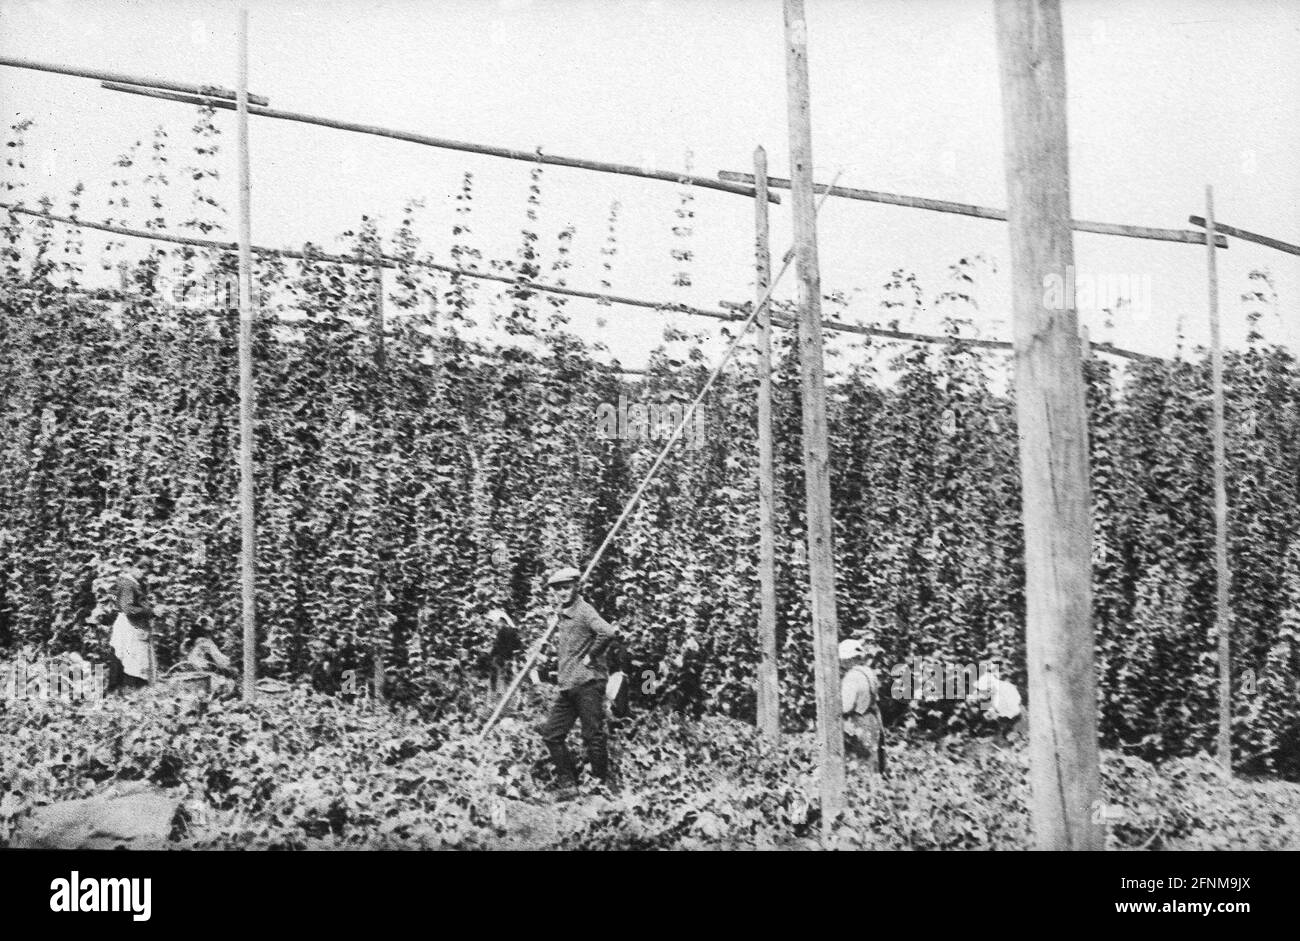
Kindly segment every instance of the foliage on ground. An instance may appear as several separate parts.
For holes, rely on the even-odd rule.
[[[236,699],[149,692],[86,706],[45,700],[10,703],[0,711],[0,846],[35,805],[90,796],[123,781],[148,781],[182,800],[172,836],[177,848],[321,849],[558,848],[1017,849],[1029,846],[1025,752],[990,738],[955,737],[941,741],[890,742],[890,776],[880,779],[855,762],[849,769],[850,810],[826,843],[822,842],[811,739],[790,735],[780,748],[765,753],[752,726],[714,715],[697,721],[661,712],[638,714],[614,735],[622,787],[611,796],[586,788],[577,800],[559,805],[547,800],[544,753],[526,716],[512,714],[481,745],[473,740],[482,715],[477,710],[430,721],[407,709],[365,708],[298,687],[287,695],[247,705]],[[1159,766],[1106,752],[1102,766],[1106,801],[1125,812],[1112,823],[1109,840],[1113,848],[1211,849],[1300,848],[1300,787],[1277,782],[1223,781],[1208,759],[1179,758]]]

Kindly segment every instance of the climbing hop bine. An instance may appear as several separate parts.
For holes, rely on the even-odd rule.
[[[762,298],[744,321],[695,397],[688,406],[654,461],[578,579],[578,587],[585,583],[638,503],[644,492],[663,464],[674,444],[678,441],[700,403],[712,387],[761,313],[768,305],[776,288],[794,260],[795,254],[793,245],[784,255],[782,266],[773,278]],[[527,658],[478,734],[477,741],[481,742],[496,723],[558,625],[558,618],[552,618],[545,632],[531,647]],[[830,193],[829,187],[815,207],[818,214]],[[841,173],[837,173],[831,185],[837,183]]]

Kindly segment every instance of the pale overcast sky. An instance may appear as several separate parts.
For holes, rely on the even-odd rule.
[[[499,0],[276,2],[251,2],[251,86],[276,107],[509,147],[681,170],[689,152],[694,173],[750,169],[755,144],[767,147],[772,175],[789,175],[781,0]],[[1300,4],[1282,0],[1064,0],[1073,209],[1077,218],[1176,228],[1204,210],[1204,186],[1214,184],[1219,221],[1300,243]],[[807,0],[816,176],[853,186],[1002,207],[1005,202],[997,63],[991,0]],[[263,244],[326,243],[370,212],[394,227],[408,198],[425,198],[425,247],[447,261],[454,194],[466,169],[476,174],[473,232],[484,257],[512,257],[524,221],[529,165],[253,117],[253,238]],[[544,172],[541,226],[546,251],[565,224],[577,226],[569,284],[599,290],[609,205],[622,203],[613,290],[706,306],[752,297],[752,200],[722,192],[695,190],[693,235],[675,238],[676,184],[550,167]],[[235,4],[171,0],[0,0],[0,54],[230,86],[235,82]],[[880,286],[895,267],[915,270],[931,293],[940,292],[948,264],[981,252],[998,266],[977,288],[983,335],[1007,337],[1007,234],[1001,223],[831,198],[819,227],[824,289],[860,292],[844,318],[881,323]],[[32,116],[30,190],[63,198],[77,180],[89,185],[83,217],[103,217],[112,160],[161,122],[180,144],[193,114],[184,106],[104,92],[90,80],[0,68],[0,98],[6,123]],[[1170,354],[1179,319],[1193,344],[1207,339],[1204,247],[1076,233],[1079,270],[1100,277],[1133,277],[1151,289],[1148,315],[1106,331],[1097,312],[1083,309],[1095,337],[1147,352]],[[1239,344],[1245,332],[1238,298],[1253,267],[1272,271],[1285,315],[1265,324],[1269,336],[1300,345],[1300,258],[1237,241],[1219,255],[1226,342]],[[642,310],[573,306],[575,330],[606,342],[625,364],[638,365],[660,337],[663,318]],[[694,252],[691,288],[673,288],[671,250],[684,240]],[[234,208],[233,115],[220,112],[226,147],[222,197]],[[774,251],[789,243],[789,199],[774,209]],[[678,316],[677,325],[716,332],[717,323]],[[935,331],[933,313],[903,326]]]

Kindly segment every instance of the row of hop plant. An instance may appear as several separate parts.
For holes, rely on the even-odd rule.
[[[264,672],[336,689],[349,671],[380,672],[390,697],[448,706],[491,641],[486,611],[503,606],[532,632],[541,625],[545,571],[590,557],[652,461],[658,444],[597,434],[602,403],[688,401],[708,371],[699,349],[677,331],[634,383],[603,359],[603,349],[568,330],[565,303],[515,285],[502,304],[475,280],[428,270],[416,203],[386,241],[399,262],[377,293],[374,269],[319,260],[263,259],[257,281],[266,303],[256,324],[259,664]],[[228,278],[234,261],[225,254],[155,248],[141,258],[113,245],[99,262],[122,272],[134,296],[114,306],[68,295],[91,268],[78,232],[9,215],[3,226],[4,276],[0,323],[0,645],[102,651],[104,584],[122,553],[144,542],[159,551],[153,594],[170,606],[158,625],[162,657],[170,661],[196,626],[233,649],[239,639],[236,316],[227,306],[178,306],[165,285]],[[840,629],[882,645],[885,668],[921,656],[959,665],[994,659],[1024,688],[1023,562],[1013,401],[997,388],[1008,362],[962,342],[960,311],[972,302],[978,260],[962,259],[931,304],[949,311],[949,342],[930,349],[832,342],[831,437]],[[1210,747],[1216,720],[1208,365],[1198,354],[1168,364],[1087,362],[1094,515],[1094,599],[1102,734],[1107,742],[1158,757]],[[757,501],[753,359],[743,356],[706,401],[703,447],[678,449],[592,577],[591,599],[630,636],[641,703],[753,717],[757,611]],[[1227,357],[1234,736],[1250,767],[1296,774],[1300,751],[1300,544],[1295,540],[1300,504],[1293,469],[1300,458],[1300,380],[1294,358],[1252,329],[1248,348]],[[813,690],[803,517],[801,417],[794,338],[780,335],[776,381],[778,623],[784,721],[796,728],[812,720]],[[532,175],[520,255],[489,265],[532,281],[547,263],[535,225],[541,177]],[[471,242],[472,177],[465,175],[448,257],[467,269],[484,262]],[[890,306],[909,310],[927,299],[916,279],[898,271],[887,288]],[[376,220],[366,219],[342,239],[349,252],[371,255],[382,242]],[[1254,326],[1276,300],[1261,275],[1242,305]],[[944,703],[910,703],[912,719],[936,729],[954,720]],[[550,276],[562,279],[573,231],[565,228],[551,250]],[[196,165],[210,165],[216,146],[200,117]],[[193,205],[214,219],[219,207],[196,196]],[[147,186],[162,183],[155,148]]]

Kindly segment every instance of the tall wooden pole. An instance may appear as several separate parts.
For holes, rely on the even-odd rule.
[[[238,15],[237,152],[239,200],[239,286],[240,326],[238,343],[240,406],[240,503],[242,546],[241,557],[241,583],[243,646],[243,699],[252,702],[256,689],[256,653],[254,435],[255,396],[252,358],[253,312],[248,124],[248,13],[246,8],[239,8]]]
[[[1031,813],[1037,847],[1052,850],[1104,848],[1104,831],[1100,825],[1096,695],[1091,610],[1091,536],[1089,463],[1085,394],[1077,317],[1072,297],[1058,310],[1045,307],[1044,285],[1049,275],[1065,280],[1073,267],[1063,37],[1059,0],[997,0],[995,8],[1002,92],[1014,314],[1014,370],[1025,536],[1027,643],[1029,682]]]
[[[1223,369],[1218,302],[1218,288],[1215,239],[1216,232],[1213,203],[1213,188],[1207,185],[1205,223],[1206,233],[1213,404],[1213,441],[1216,595],[1216,627],[1218,643],[1219,687],[1219,718],[1217,742],[1217,757],[1226,774],[1232,774],[1229,587],[1230,583],[1227,548],[1226,460]]]
[[[771,341],[770,303],[758,314],[758,398],[757,407],[758,439],[759,549],[759,660],[757,674],[757,719],[763,740],[771,747],[780,742],[780,707],[776,612],[774,523],[774,468],[772,426]],[[767,159],[765,149],[759,145],[754,154],[756,186],[755,221],[756,302],[760,304],[767,295],[771,276],[770,240],[767,195]]]
[[[382,500],[387,501],[389,484],[385,412],[389,392],[386,365],[384,293],[382,250],[378,227],[375,232],[374,254],[377,262],[373,272],[374,318],[375,391],[376,395],[372,428],[373,440],[378,444],[372,457],[379,462]],[[372,645],[372,683],[376,702],[382,702],[385,695],[386,666],[385,657],[385,640],[383,635],[385,570],[387,561],[384,557],[388,544],[387,517],[382,506],[378,516],[378,546],[379,554],[375,592],[376,633]]]
[[[821,295],[816,235],[807,50],[807,34],[803,0],[784,0],[790,157],[800,324],[804,461],[805,465],[808,548],[814,648],[818,736],[821,762],[820,785],[823,833],[828,833],[835,817],[843,810],[845,787],[844,748],[840,696],[837,611],[836,606],[825,385],[820,301]]]

